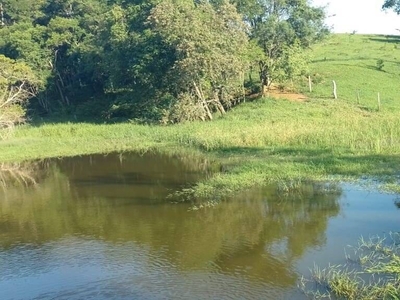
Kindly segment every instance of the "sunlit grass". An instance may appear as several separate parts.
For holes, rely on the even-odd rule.
[[[367,109],[373,110],[377,108],[377,94],[380,93],[382,100],[382,108],[387,110],[398,109],[399,105],[399,95],[400,89],[397,83],[400,73],[400,41],[399,37],[391,36],[338,34],[332,36],[323,43],[314,47],[311,53],[312,61],[311,68],[314,80],[318,82],[314,86],[314,92],[311,96],[317,98],[331,98],[332,90],[332,80],[336,80],[338,87],[338,95],[339,101],[345,101],[349,103],[357,104]],[[384,66],[381,71],[377,67],[377,61],[381,59],[383,62]],[[361,98],[358,104],[357,92]]]

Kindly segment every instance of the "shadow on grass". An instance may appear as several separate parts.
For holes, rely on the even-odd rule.
[[[361,105],[356,106],[361,110],[368,112],[376,112],[377,110],[377,108],[373,107],[369,107]]]
[[[362,57],[355,58],[353,57],[344,59],[342,58],[328,58],[324,57],[326,58],[320,59],[311,60],[311,63],[326,62],[340,62],[353,61],[357,60],[358,61],[367,60],[371,60],[371,58],[360,58]],[[349,65],[344,65],[347,66]]]
[[[371,41],[387,43],[397,44],[400,43],[400,36],[394,35],[377,35],[379,36],[371,37],[368,39]]]
[[[324,58],[326,59],[320,59],[312,60],[311,63],[328,62],[344,62],[365,61],[377,61],[381,58],[376,58],[370,57],[366,58],[358,57],[354,57],[352,58],[344,59],[336,58],[330,59]],[[343,63],[341,64],[335,64],[336,66],[351,67],[365,68],[370,69],[376,71],[384,72],[389,74],[393,74],[395,75],[397,73],[390,73],[384,70],[379,70],[376,66],[366,65],[362,65],[348,64]],[[399,66],[400,62],[398,61],[385,59],[383,63],[388,63],[393,64]]]
[[[225,148],[218,151],[222,157],[237,157],[240,161],[244,156],[248,158],[247,162],[252,164],[256,167],[268,167],[268,164],[275,165],[282,164],[282,171],[284,172],[285,164],[289,164],[304,165],[306,169],[322,171],[325,175],[331,176],[336,175],[348,176],[361,178],[366,176],[379,177],[391,177],[400,175],[400,155],[379,154],[361,155],[346,153],[342,154],[334,149],[310,149],[288,148],[269,148],[234,147],[232,148]],[[231,163],[231,167],[235,165],[239,166],[241,164]]]
[[[44,125],[53,124],[67,124],[65,123],[74,124],[84,123],[98,125],[108,123],[103,120],[95,119],[85,119],[77,118],[73,116],[67,116],[69,115],[65,116],[59,116],[41,117],[33,116],[28,118],[28,124],[33,127],[39,127]]]
[[[149,125],[158,124],[157,122],[146,119],[131,118],[125,117],[113,118],[107,119],[109,118],[102,118],[78,117],[75,115],[61,115],[59,116],[56,115],[52,116],[43,117],[33,116],[29,117],[27,122],[30,126],[35,127],[40,127],[44,125],[55,124],[90,124],[94,125],[113,124],[129,123],[138,124],[147,124]]]

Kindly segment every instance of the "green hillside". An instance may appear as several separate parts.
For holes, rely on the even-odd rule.
[[[400,36],[362,35],[336,34],[331,36],[328,40],[314,47],[311,52],[311,69],[315,83],[314,92],[311,98],[331,98],[332,92],[332,80],[337,81],[338,91],[338,98],[347,102],[357,104],[357,91],[359,91],[361,105],[371,109],[377,107],[377,93],[381,94],[382,109],[389,110],[400,109]],[[379,71],[377,64],[381,59],[384,67]]]

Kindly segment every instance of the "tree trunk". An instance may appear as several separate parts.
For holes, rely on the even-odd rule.
[[[67,103],[66,102],[66,97],[64,95],[63,90],[59,81],[57,80],[59,79],[55,79],[56,86],[61,98],[63,104]]]
[[[64,94],[64,88],[65,86],[61,75],[57,68],[57,61],[58,55],[58,51],[57,49],[54,53],[54,61],[52,64],[50,61],[51,68],[52,66],[52,71],[55,77],[54,79],[56,84],[57,89],[60,95],[62,102],[63,106],[64,105],[66,104],[68,106],[70,105],[68,97]]]
[[[220,100],[220,96],[221,90],[216,90],[214,94],[214,98],[213,102],[215,102],[218,110],[220,111],[221,115],[227,114],[226,113],[226,112]]]
[[[334,99],[337,99],[337,86],[335,81],[333,81],[333,93]]]
[[[259,64],[259,72],[261,87],[261,96],[264,97],[265,95],[265,90],[264,88],[267,84],[268,79],[267,68],[266,64],[264,61],[260,61]]]
[[[206,114],[208,116],[209,120],[212,120],[213,118],[210,110],[206,101],[204,97],[204,95],[194,81],[193,82],[193,83],[196,93],[202,104]]]

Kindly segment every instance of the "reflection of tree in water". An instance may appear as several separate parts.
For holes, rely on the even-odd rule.
[[[229,247],[230,251],[222,252],[218,257],[219,263],[225,271],[238,271],[238,267],[245,272],[257,278],[262,278],[282,283],[281,276],[294,271],[289,269],[304,253],[307,249],[324,244],[328,218],[337,215],[339,211],[338,194],[320,195],[318,185],[309,184],[303,187],[304,191],[298,194],[291,194],[284,198],[277,195],[275,188],[256,189],[230,201],[216,210],[220,215],[212,216],[206,213],[206,218],[223,219],[220,223],[228,222],[221,227],[227,230],[220,235],[225,237],[224,247]],[[229,232],[229,228],[234,229]]]
[[[5,189],[11,185],[31,185],[37,183],[36,176],[37,164],[19,163],[0,163],[0,185]]]
[[[10,187],[24,187],[28,188],[32,186],[36,185],[46,178],[47,178],[49,169],[52,163],[51,160],[42,160],[38,161],[15,163],[0,163],[0,185],[3,189],[3,193],[6,195]]]
[[[158,198],[164,199],[166,194],[186,180],[195,180],[199,175],[194,172],[184,175],[187,169],[172,159],[168,162],[162,162],[153,157],[143,164],[134,157],[125,165],[116,166],[115,160],[92,159],[93,167],[80,158],[75,165],[71,159],[58,167],[52,166],[49,170],[50,174],[39,186],[21,194],[21,188],[11,188],[8,195],[15,195],[14,201],[0,202],[0,215],[1,247],[11,247],[17,235],[22,243],[46,243],[70,235],[92,236],[110,242],[134,242],[148,247],[155,253],[160,252],[172,263],[185,270],[197,270],[212,267],[223,273],[242,273],[252,278],[285,286],[292,286],[297,278],[292,266],[309,248],[324,245],[328,219],[339,212],[338,193],[320,194],[321,186],[310,184],[304,186],[299,193],[279,197],[275,188],[255,189],[224,202],[214,208],[188,213],[189,204],[171,204],[165,201],[151,201]],[[151,165],[152,160],[158,167]]]
[[[394,201],[395,205],[399,210],[400,208],[400,198],[399,198]]]
[[[183,187],[187,187],[208,175],[211,171],[211,164],[207,159],[196,156],[161,155],[153,153],[148,153],[144,155],[119,155],[115,154],[107,155],[97,155],[74,158],[65,158],[58,164],[62,172],[68,175],[69,180],[77,187],[87,187],[82,189],[76,188],[77,192],[82,193],[81,196],[99,195],[100,194],[108,198],[127,199],[143,199],[148,201],[149,195],[153,195],[153,200],[160,201],[160,197],[165,197],[171,193]]]

